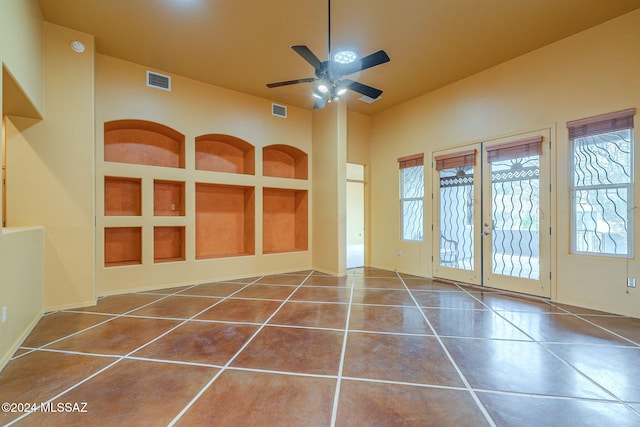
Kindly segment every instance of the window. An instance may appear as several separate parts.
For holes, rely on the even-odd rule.
[[[424,154],[409,156],[398,159],[400,171],[400,199],[402,240],[423,241],[424,181]]]
[[[571,227],[572,231],[571,242],[572,253],[626,257],[633,257],[633,174],[633,119],[635,109],[621,111],[567,123],[571,145],[571,194],[572,198]]]

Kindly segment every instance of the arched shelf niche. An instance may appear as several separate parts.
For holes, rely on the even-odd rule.
[[[196,137],[195,142],[195,152],[196,156],[195,163],[196,169],[200,170],[241,174],[255,175],[255,149],[253,145],[239,138],[230,135],[220,134],[208,134]]]
[[[179,168],[185,168],[185,139],[184,135],[173,129],[162,124],[144,120],[124,119],[104,123],[104,161],[135,164]]]
[[[263,176],[302,179],[308,179],[308,156],[304,151],[292,146],[281,144],[276,144],[263,147]]]

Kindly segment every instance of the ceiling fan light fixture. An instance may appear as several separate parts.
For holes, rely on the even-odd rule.
[[[317,99],[322,99],[322,96],[315,91],[313,93],[312,91],[312,96]]]
[[[329,90],[329,88],[327,84],[323,82],[324,83],[320,83],[317,87],[317,90],[321,93],[326,94]]]
[[[341,96],[347,93],[347,88],[345,87],[339,87],[337,91],[337,96]]]
[[[344,65],[349,64],[357,60],[359,55],[356,51],[352,50],[342,50],[337,52],[333,55],[333,59],[336,63]]]

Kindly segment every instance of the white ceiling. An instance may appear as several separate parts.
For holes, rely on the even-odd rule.
[[[323,61],[327,58],[327,0],[38,0],[46,21],[95,35],[97,52],[164,71],[286,104],[312,109],[311,83],[268,89],[266,83],[314,76],[313,68],[291,49],[290,45],[305,44]],[[350,78],[383,90],[382,98],[370,105],[358,100],[360,94],[350,93],[347,108],[365,114],[373,114],[638,8],[639,0],[332,0],[332,47],[350,46],[356,48],[363,57],[382,48],[391,57],[391,62],[360,72]]]

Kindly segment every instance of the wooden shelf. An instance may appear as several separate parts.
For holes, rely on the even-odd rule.
[[[104,161],[135,164],[179,168],[185,168],[185,140],[184,135],[162,124],[141,120],[118,120],[104,123]]]
[[[154,180],[154,216],[185,216],[185,183],[178,181]]]
[[[263,193],[263,254],[301,251],[308,250],[308,196],[306,190],[292,190],[286,189],[264,188]]]
[[[246,255],[253,255],[255,251],[255,192],[253,187],[196,183],[196,259],[200,259]]]
[[[185,226],[164,226],[162,227],[154,227],[154,262],[157,263],[184,261],[185,259]]]
[[[104,262],[106,267],[142,264],[142,227],[110,227],[104,229],[104,237],[105,249],[104,247],[105,258]]]
[[[255,174],[255,149],[251,144],[243,140],[229,135],[215,134],[209,134],[196,137],[195,142],[195,165],[197,170],[223,172],[253,175]]]
[[[104,216],[139,216],[142,214],[141,203],[141,179],[137,178],[131,178],[104,176]]]
[[[308,158],[307,154],[295,147],[280,144],[267,146],[263,148],[263,176],[280,177],[285,178],[304,179],[308,179]]]

